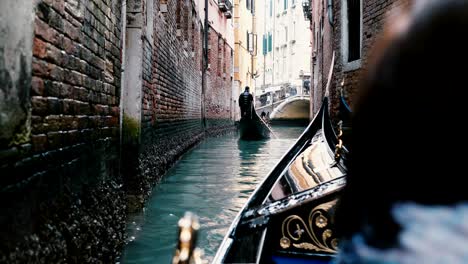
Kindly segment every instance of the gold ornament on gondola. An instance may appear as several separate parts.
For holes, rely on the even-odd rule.
[[[280,240],[280,246],[284,249],[291,247],[291,240],[293,241],[292,246],[296,248],[326,253],[336,253],[337,251],[338,240],[332,236],[335,235],[330,227],[333,226],[330,218],[329,217],[331,209],[336,205],[336,200],[330,202],[318,205],[310,211],[309,215],[308,224],[298,215],[291,215],[284,219],[282,225],[282,237]],[[306,234],[304,237],[302,233]],[[329,228],[323,229],[328,226]]]
[[[335,153],[334,157],[336,162],[338,162],[340,159],[342,155],[343,149],[343,140],[342,142],[343,131],[342,126],[343,122],[341,121],[339,121],[338,126],[338,134],[337,138],[338,140],[338,144],[336,144],[335,149]]]
[[[315,220],[315,225],[320,228],[324,228],[327,224],[328,222],[327,218],[322,215],[319,215]]]
[[[286,249],[290,247],[291,243],[289,239],[285,237],[284,237],[280,239],[280,246],[284,249]]]
[[[179,240],[177,248],[172,260],[172,264],[206,264],[207,262],[202,259],[203,255],[203,250],[195,247],[196,240],[198,231],[200,227],[197,216],[189,212],[186,212],[184,217],[180,219],[178,223],[179,227]]]

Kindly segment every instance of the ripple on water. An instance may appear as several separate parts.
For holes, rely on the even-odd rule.
[[[238,135],[232,134],[214,138],[209,138],[184,155],[178,163],[169,171],[160,184],[154,191],[147,205],[144,213],[133,217],[134,223],[128,224],[128,237],[134,236],[134,240],[128,244],[124,252],[121,263],[170,263],[176,243],[177,229],[177,221],[187,211],[192,211],[199,216],[201,227],[198,242],[199,247],[203,248],[207,259],[211,260],[220,244],[232,221],[243,206],[259,182],[263,180],[266,175],[295,141],[305,127],[273,127],[279,138],[260,141],[238,141]]]

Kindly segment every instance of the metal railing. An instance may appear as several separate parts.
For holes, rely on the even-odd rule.
[[[229,13],[233,12],[232,11],[232,2],[229,0],[218,0],[218,4],[219,8],[222,12]]]

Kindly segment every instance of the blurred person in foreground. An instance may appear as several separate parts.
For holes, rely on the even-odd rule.
[[[468,110],[468,0],[443,0],[437,1],[423,0],[416,1],[413,7],[400,18],[392,20],[370,57],[353,113],[353,128],[351,138],[348,182],[339,203],[336,213],[337,234],[340,238],[338,263],[468,263],[468,186],[462,182],[467,175],[465,167],[468,163],[466,132],[463,128],[467,119]]]

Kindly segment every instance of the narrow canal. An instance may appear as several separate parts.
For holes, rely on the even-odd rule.
[[[127,246],[124,252],[121,263],[143,263],[161,264],[170,263],[176,245],[177,227],[177,222],[185,211],[192,211],[198,215],[201,226],[198,242],[198,246],[204,249],[206,259],[211,260],[220,244],[232,221],[257,185],[268,173],[300,135],[306,127],[298,126],[274,126],[273,130],[277,137],[261,141],[240,141],[236,133],[214,138],[209,138],[183,156],[179,162],[167,173],[160,185],[156,187],[143,213],[134,217],[128,228],[128,235],[131,241]]]

